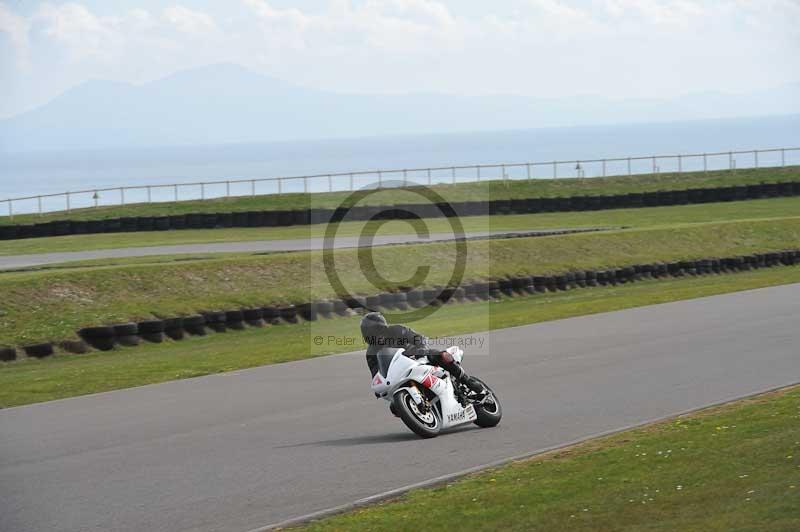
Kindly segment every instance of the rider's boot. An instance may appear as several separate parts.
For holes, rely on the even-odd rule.
[[[470,390],[476,394],[484,394],[485,390],[484,386],[476,378],[469,376],[462,368],[462,374],[458,377],[458,381],[467,386]]]

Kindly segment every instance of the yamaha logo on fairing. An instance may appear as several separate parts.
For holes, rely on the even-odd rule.
[[[448,422],[452,422],[461,421],[465,420],[466,416],[466,410],[462,410],[457,413],[449,414],[448,415]]]

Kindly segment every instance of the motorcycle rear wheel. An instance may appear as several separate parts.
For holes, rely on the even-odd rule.
[[[440,420],[432,408],[427,412],[423,412],[416,404],[410,394],[407,390],[401,390],[394,395],[393,402],[395,410],[406,426],[415,433],[423,438],[431,438],[437,436],[441,428]]]

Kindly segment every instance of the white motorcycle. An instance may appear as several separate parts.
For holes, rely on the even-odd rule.
[[[414,359],[404,356],[404,350],[397,348],[384,348],[377,353],[378,371],[372,381],[372,389],[376,396],[389,402],[391,412],[402,419],[408,428],[423,438],[435,437],[443,429],[470,423],[483,427],[492,427],[498,424],[502,416],[501,406],[494,392],[482,381],[478,379],[485,389],[484,394],[477,394],[451,376],[448,372],[437,366],[430,365],[426,356]],[[464,352],[456,345],[446,350],[459,365]]]

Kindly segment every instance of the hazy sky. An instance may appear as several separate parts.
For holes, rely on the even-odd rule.
[[[619,98],[673,96],[690,92],[716,90],[742,92],[800,81],[800,0],[507,0],[350,0],[206,0],[181,2],[84,0],[76,2],[0,0],[0,116],[7,116],[38,104],[91,77],[143,83],[185,68],[220,62],[233,62],[300,85],[346,92],[389,92],[430,91],[465,94],[512,93],[540,96],[595,94]]]

